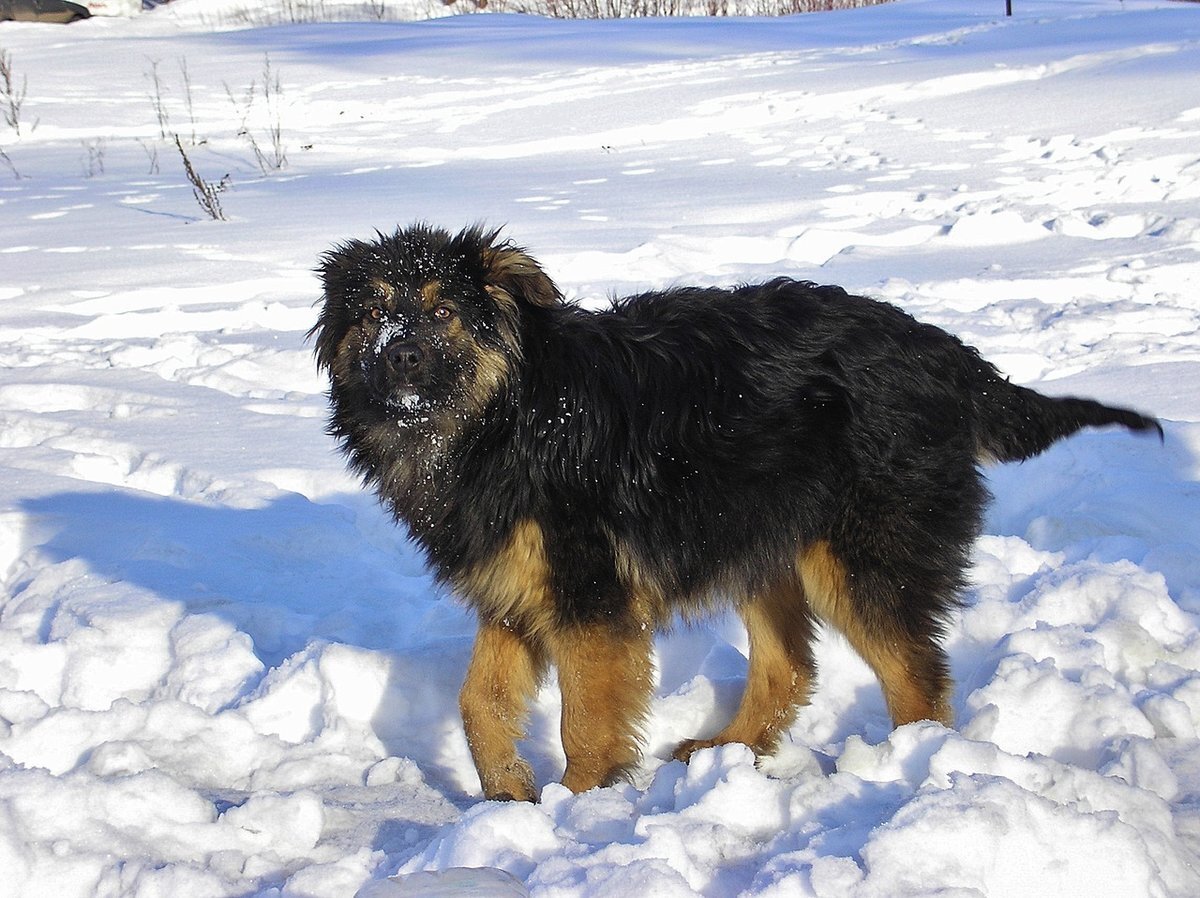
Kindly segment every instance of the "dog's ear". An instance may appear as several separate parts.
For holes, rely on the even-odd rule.
[[[561,303],[563,299],[561,292],[537,262],[523,249],[507,241],[499,244],[486,246],[482,254],[485,271],[485,283],[489,292],[500,290],[519,301],[523,300],[535,306],[552,307]]]
[[[320,309],[317,321],[307,333],[306,339],[314,342],[314,349],[319,366],[327,370],[331,369],[337,354],[338,344],[344,334],[344,322],[347,312],[347,298],[352,295],[357,284],[362,280],[361,261],[365,253],[369,252],[369,246],[361,241],[352,240],[335,246],[321,256],[316,271],[322,286],[322,297],[318,302]]]

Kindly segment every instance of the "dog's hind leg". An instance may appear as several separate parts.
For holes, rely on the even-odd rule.
[[[740,605],[738,609],[746,628],[749,640],[749,666],[746,684],[739,708],[731,722],[717,735],[708,739],[690,739],[680,744],[672,755],[677,759],[686,761],[695,750],[733,742],[744,743],[760,756],[774,752],[782,733],[794,722],[798,706],[807,704],[815,672],[811,647],[813,620],[800,583],[786,583],[766,590]]]
[[[952,714],[949,703],[951,684],[947,660],[937,641],[939,627],[934,618],[903,611],[897,600],[886,601],[884,596],[852,596],[848,572],[828,544],[821,542],[806,547],[798,556],[798,568],[811,606],[818,615],[839,630],[871,668],[880,682],[893,724],[897,726],[920,720],[931,720],[952,726]]]
[[[516,742],[523,736],[528,702],[536,689],[545,668],[544,653],[531,641],[506,626],[481,621],[471,660],[460,696],[460,705],[469,747],[477,770],[485,797],[494,800],[536,800],[533,773],[527,762],[516,753]]]
[[[654,679],[651,652],[653,628],[628,621],[623,624],[591,623],[565,627],[547,637],[553,661],[557,667],[562,700],[561,735],[567,762],[562,784],[577,793],[620,780],[640,759],[639,729],[648,708]]]

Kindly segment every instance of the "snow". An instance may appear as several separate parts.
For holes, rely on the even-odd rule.
[[[0,891],[16,896],[587,896],[1189,896],[1200,894],[1200,161],[1200,8],[1150,0],[1017,0],[1010,20],[998,0],[907,0],[867,9],[780,19],[569,22],[490,13],[425,21],[249,26],[232,1],[180,0],[133,20],[98,19],[63,27],[4,22],[0,44],[29,85],[19,128],[0,135],[0,360]],[[688,767],[665,759],[678,740],[712,732],[736,705],[745,674],[746,635],[728,616],[665,634],[657,642],[658,684],[643,764],[632,783],[575,796],[561,787],[555,690],[539,693],[525,749],[544,788],[538,805],[481,802],[455,702],[475,629],[471,616],[434,585],[412,546],[348,473],[323,429],[324,389],[303,336],[315,318],[317,256],[335,242],[419,219],[454,228],[478,220],[506,224],[576,302],[676,283],[734,283],[785,273],[872,293],[963,336],[1020,382],[1137,406],[1164,418],[1166,444],[1114,431],[1083,433],[1030,462],[989,471],[995,499],[973,557],[972,586],[950,636],[958,729],[918,723],[891,732],[878,686],[838,636],[822,638],[820,688],[775,757],[758,766],[740,745],[699,752]],[[288,166],[264,175],[241,129],[241,103],[268,63],[281,80],[278,114]],[[154,66],[162,109],[205,179],[230,178],[223,223],[205,219],[155,113]],[[272,120],[259,94],[244,123],[264,146]]]

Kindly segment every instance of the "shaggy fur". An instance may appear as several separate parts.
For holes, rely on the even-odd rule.
[[[530,766],[517,754],[527,702],[552,664],[563,695],[564,783],[576,792],[611,782],[638,760],[638,728],[653,690],[652,634],[672,620],[732,603],[748,627],[751,654],[744,698],[731,724],[714,736],[682,743],[675,756],[685,759],[697,748],[736,740],[770,753],[808,696],[815,672],[810,642],[817,619],[840,629],[877,674],[896,725],[924,718],[950,723],[948,669],[938,640],[954,607],[986,497],[979,462],[1023,460],[1082,427],[1112,424],[1162,434],[1154,419],[1085,399],[1052,399],[1010,383],[971,347],[887,304],[787,278],[734,289],[688,288],[631,296],[595,313],[563,303],[558,289],[527,252],[476,226],[456,234],[419,224],[369,242],[348,241],[322,259],[324,304],[313,332],[319,364],[331,376],[331,429],[357,470],[422,546],[434,571],[476,611],[481,625],[459,704],[485,796],[532,800],[536,793]]]

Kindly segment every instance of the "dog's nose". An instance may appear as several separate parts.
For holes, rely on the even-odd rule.
[[[423,353],[420,347],[414,343],[399,340],[389,343],[384,349],[383,354],[389,366],[394,370],[401,373],[410,374],[419,368],[423,360]]]

